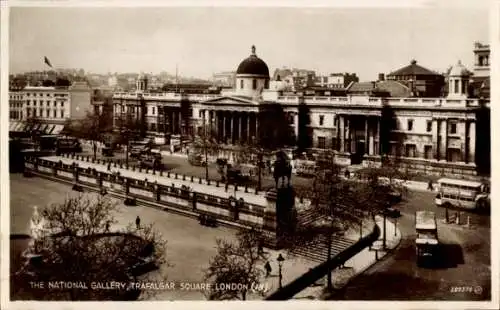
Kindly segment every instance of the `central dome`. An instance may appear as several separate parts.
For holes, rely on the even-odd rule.
[[[242,61],[238,67],[236,74],[239,75],[241,74],[258,75],[269,77],[269,70],[267,64],[262,60],[256,56],[255,51],[255,46],[252,46],[252,54],[247,58]]]

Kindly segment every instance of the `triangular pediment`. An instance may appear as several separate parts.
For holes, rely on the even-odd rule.
[[[248,104],[254,105],[258,103],[254,101],[250,97],[238,96],[220,96],[222,97],[215,98],[200,102],[200,103],[205,104],[211,104],[232,105],[250,105]]]

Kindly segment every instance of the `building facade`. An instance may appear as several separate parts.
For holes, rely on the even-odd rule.
[[[93,110],[92,103],[92,93],[90,88],[86,82],[75,82],[69,87],[57,87],[27,86],[21,89],[11,89],[9,92],[9,114],[12,127],[19,125],[23,122],[32,119],[36,119],[42,123],[50,125],[51,129],[56,129],[60,131],[62,125],[69,119],[77,119],[85,117],[86,113]]]
[[[237,67],[235,89],[217,94],[149,93],[138,90],[134,93],[115,93],[113,97],[115,128],[126,117],[144,123],[146,135],[156,138],[158,143],[168,143],[167,137],[173,134],[192,136],[202,133],[207,126],[219,142],[228,144],[251,143],[257,142],[266,147],[296,147],[318,151],[329,150],[334,152],[340,164],[378,164],[385,155],[397,158],[401,167],[428,173],[471,175],[489,173],[489,100],[468,97],[467,89],[470,77],[468,71],[459,63],[452,68],[449,83],[450,92],[447,97],[411,97],[400,98],[362,95],[354,96],[311,96],[289,93],[269,88],[269,70],[265,62],[258,58],[252,46],[252,54]]]

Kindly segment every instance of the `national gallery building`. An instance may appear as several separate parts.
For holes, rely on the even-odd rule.
[[[285,147],[312,151],[333,150],[339,163],[349,165],[380,163],[382,155],[395,156],[402,167],[429,173],[453,175],[488,175],[490,168],[490,108],[489,97],[476,95],[474,74],[458,62],[450,68],[446,76],[435,73],[420,66],[415,62],[388,75],[387,81],[371,82],[370,92],[359,93],[360,85],[350,85],[340,96],[338,90],[331,92],[327,89],[319,89],[290,92],[279,78],[271,82],[268,65],[256,55],[256,48],[252,46],[251,54],[238,65],[234,89],[222,90],[215,94],[176,91],[161,93],[148,92],[148,78],[141,75],[137,81],[137,91],[130,93],[117,92],[113,94],[114,126],[117,131],[121,130],[126,119],[134,121],[142,126],[143,135],[155,138],[157,143],[168,143],[173,134],[188,138],[210,131],[212,138],[224,144],[256,143],[267,149],[275,149]],[[383,89],[383,84],[404,91],[410,95],[406,97],[393,97],[390,89]],[[481,56],[481,66],[488,66]],[[359,90],[355,93],[350,93],[349,88]]]

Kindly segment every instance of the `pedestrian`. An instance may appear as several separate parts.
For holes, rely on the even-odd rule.
[[[266,261],[266,264],[264,266],[266,273],[266,278],[270,276],[272,269],[270,264],[269,261]]]
[[[109,232],[110,230],[110,224],[108,220],[106,223],[105,232]]]
[[[431,191],[433,191],[433,181],[431,180],[429,180],[428,184],[428,188],[427,189]]]
[[[94,155],[97,154],[97,145],[95,142],[93,146],[94,154]]]
[[[107,170],[110,171],[111,169],[111,161],[108,162]]]
[[[140,223],[141,221],[139,216],[137,216],[136,219],[135,224],[136,222],[136,228],[139,229],[140,229]]]
[[[262,240],[259,239],[258,244],[258,255],[262,255],[263,253],[263,244]]]

